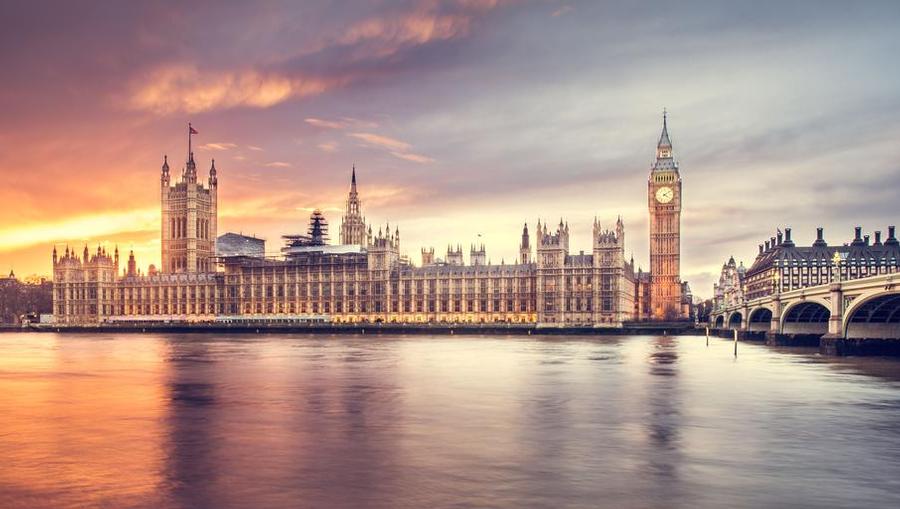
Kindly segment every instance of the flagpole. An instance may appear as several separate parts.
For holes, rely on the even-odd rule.
[[[191,141],[192,127],[190,121],[189,123],[189,147],[188,160],[190,160],[191,156]]]

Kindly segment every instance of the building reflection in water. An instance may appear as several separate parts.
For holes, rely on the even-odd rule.
[[[897,493],[900,407],[896,383],[855,373],[864,360],[854,361],[852,370],[808,356],[782,354],[760,345],[746,344],[737,363],[726,341],[707,346],[696,338],[647,337],[613,338],[456,337],[188,336],[125,335],[114,338],[83,335],[0,334],[0,507],[371,507],[375,508],[512,507],[900,507]],[[879,369],[898,369],[897,361],[878,360]]]
[[[377,507],[377,502],[389,499],[384,493],[395,493],[398,476],[392,467],[402,402],[401,391],[390,382],[392,376],[380,367],[385,357],[374,357],[367,347],[355,348],[319,341],[297,344],[240,342],[236,344],[189,339],[170,342],[168,361],[171,367],[168,388],[170,396],[168,459],[169,490],[179,505],[194,507],[304,506],[315,507]]]
[[[88,505],[128,506],[157,504],[163,456],[158,446],[166,405],[158,381],[164,376],[156,339],[149,337],[136,338],[131,342],[108,341],[109,337],[76,336],[64,338],[54,334],[5,336],[0,352],[0,458],[0,507],[83,507]],[[115,383],[99,373],[116,372]]]
[[[647,456],[647,460],[645,473],[650,477],[654,498],[658,501],[671,501],[677,499],[680,485],[679,466],[682,462],[679,429],[682,425],[680,406],[678,339],[671,336],[659,336],[649,343],[648,363],[650,376],[646,387],[647,405],[646,433],[650,448],[654,453]]]
[[[227,381],[218,379],[223,375],[224,367],[217,363],[208,343],[190,338],[176,337],[167,341],[168,351],[166,357],[169,375],[165,385],[168,392],[167,444],[167,467],[166,471],[168,495],[184,507],[209,507],[220,506],[229,499],[229,483],[223,481],[223,470],[230,466],[222,463],[217,453],[226,449],[226,444],[222,442],[223,431],[219,427],[220,415],[224,402],[217,398],[217,391],[222,390]]]

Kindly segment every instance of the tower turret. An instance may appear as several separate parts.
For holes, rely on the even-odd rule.
[[[137,273],[136,262],[133,251],[132,249],[129,254],[128,262],[127,267],[127,276],[135,276]]]
[[[196,183],[197,179],[196,164],[194,160],[193,152],[191,152],[187,161],[183,180],[188,183],[192,184]]]
[[[213,158],[211,161],[211,166],[209,172],[209,184],[210,188],[211,188],[217,185],[217,171],[215,165],[215,161]]]
[[[519,252],[519,259],[520,263],[525,264],[530,263],[531,261],[530,238],[527,223],[528,222],[524,223],[521,240]]]
[[[367,245],[365,220],[361,213],[361,203],[359,199],[357,188],[357,184],[354,164],[351,171],[351,183],[350,188],[346,202],[345,211],[342,221],[340,233],[340,240],[341,244]]]
[[[170,183],[170,171],[169,166],[167,160],[167,155],[164,155],[164,162],[161,169],[161,182],[163,187],[168,187]]]

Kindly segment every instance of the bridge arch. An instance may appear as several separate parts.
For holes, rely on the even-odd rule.
[[[718,329],[720,329],[724,328],[725,322],[725,316],[720,314],[715,318],[714,327]]]
[[[769,331],[771,327],[771,323],[773,314],[771,309],[766,306],[761,306],[750,311],[748,321],[748,327],[750,331]]]
[[[867,338],[900,339],[900,290],[885,290],[881,289],[858,297],[845,310],[842,330],[844,338]]]
[[[830,311],[827,303],[816,299],[806,299],[808,300],[797,301],[786,306],[782,314],[781,332],[785,334],[826,334],[828,331],[828,323],[830,316]]]
[[[736,311],[731,313],[728,320],[727,325],[729,329],[740,329],[742,324],[743,316],[740,311]]]

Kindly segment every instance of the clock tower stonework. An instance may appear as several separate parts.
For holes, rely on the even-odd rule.
[[[682,318],[681,303],[680,258],[680,217],[682,201],[682,183],[677,163],[673,157],[672,146],[667,130],[667,114],[663,113],[663,126],[656,152],[656,161],[651,167],[648,183],[648,197],[650,228],[650,318],[654,320],[669,320]]]

